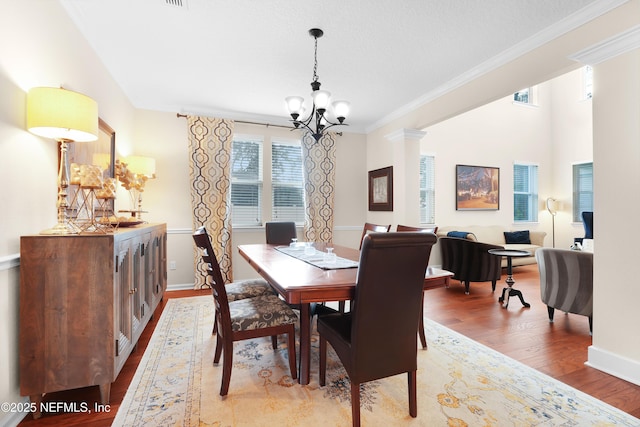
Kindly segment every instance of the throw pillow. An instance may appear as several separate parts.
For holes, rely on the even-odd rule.
[[[531,244],[530,238],[530,234],[529,230],[522,230],[524,231],[504,232],[505,242],[507,244]]]
[[[470,233],[461,231],[451,231],[447,233],[447,237],[453,237],[466,239],[467,237]]]

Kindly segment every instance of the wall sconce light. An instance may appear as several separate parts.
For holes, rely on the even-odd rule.
[[[75,141],[86,142],[97,140],[98,136],[98,107],[96,101],[85,95],[61,88],[43,87],[31,88],[27,95],[27,128],[31,133],[56,140],[59,144],[60,148],[59,169],[58,173],[57,224],[52,228],[41,232],[41,234],[54,234],[58,235],[75,234],[79,232],[78,228],[68,220],[67,213],[68,206],[67,197],[67,189],[69,185],[69,169],[67,157],[68,144]]]

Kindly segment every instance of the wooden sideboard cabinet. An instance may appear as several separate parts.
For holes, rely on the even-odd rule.
[[[36,235],[20,237],[20,326],[19,337],[20,391],[39,407],[43,393],[99,385],[102,404],[108,404],[110,396],[110,385],[116,378],[166,290],[166,224],[150,224],[118,229],[114,233],[64,236]]]

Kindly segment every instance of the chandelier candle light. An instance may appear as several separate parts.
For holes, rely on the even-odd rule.
[[[292,121],[295,129],[307,129],[312,135],[316,141],[319,141],[326,131],[333,126],[346,125],[344,121],[349,113],[351,103],[341,100],[331,103],[331,93],[324,90],[320,90],[321,84],[318,80],[317,69],[317,46],[318,38],[323,37],[323,30],[315,28],[309,30],[309,34],[313,37],[315,42],[314,59],[313,79],[311,83],[312,91],[312,108],[311,112],[307,118],[301,119],[305,112],[304,99],[298,96],[288,96],[285,100],[288,110],[293,120]],[[331,112],[338,122],[332,121],[328,119],[328,112]],[[333,111],[327,111],[330,104]]]

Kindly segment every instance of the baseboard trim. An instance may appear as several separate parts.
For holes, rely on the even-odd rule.
[[[640,386],[640,362],[623,357],[592,345],[588,347],[588,359],[585,365],[596,369],[624,380]]]
[[[172,284],[167,286],[167,291],[174,291],[189,290],[193,290],[195,285],[193,284],[195,283],[185,283],[181,284]]]

